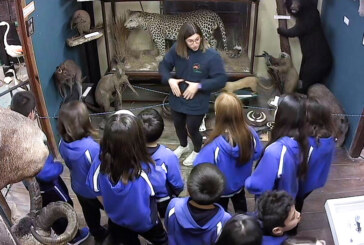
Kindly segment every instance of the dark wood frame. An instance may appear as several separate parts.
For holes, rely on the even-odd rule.
[[[19,34],[23,49],[24,57],[26,64],[31,90],[34,94],[36,99],[36,104],[39,117],[45,117],[40,120],[41,127],[47,138],[49,147],[51,152],[57,157],[59,156],[58,148],[53,132],[49,118],[39,76],[31,37],[28,37],[27,32],[26,19],[23,15],[23,9],[26,5],[26,0],[16,0],[16,10],[17,18],[19,25]]]
[[[254,13],[253,32],[251,53],[250,66],[249,68],[250,72],[232,72],[228,73],[229,78],[234,80],[253,75],[254,73],[254,66],[255,52],[256,42],[257,28],[259,8],[259,0],[203,0],[209,2],[245,2],[251,4],[249,5],[255,4]],[[107,60],[108,64],[108,72],[110,69],[110,51],[108,34],[107,29],[108,24],[107,22],[105,10],[105,2],[111,3],[111,5],[113,20],[115,17],[115,2],[128,2],[124,0],[101,0],[102,15],[105,40],[105,44]],[[160,79],[160,74],[156,71],[127,71],[125,75],[128,75],[130,80],[137,79],[143,79],[141,80],[150,79]],[[145,1],[150,1],[159,2],[157,0],[142,0]],[[189,0],[173,0],[176,1],[191,1]],[[133,2],[138,0],[127,0]],[[249,24],[250,27],[250,18],[248,18]],[[249,39],[249,33],[248,36]],[[160,2],[164,1],[159,1]]]
[[[349,150],[349,156],[355,158],[359,157],[364,147],[364,108],[363,110],[360,119],[357,129],[355,133],[355,136]]]

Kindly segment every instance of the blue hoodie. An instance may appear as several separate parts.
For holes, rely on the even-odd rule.
[[[298,196],[302,197],[306,194],[311,192],[316,189],[322,187],[326,184],[328,178],[329,170],[334,158],[335,153],[336,145],[335,141],[333,137],[325,138],[321,138],[318,145],[314,137],[309,137],[310,150],[309,157],[309,168],[306,177],[304,181],[300,181]]]
[[[71,199],[68,192],[67,188],[63,182],[60,176],[62,174],[63,170],[63,164],[59,162],[54,161],[54,157],[51,155],[49,155],[42,170],[37,174],[36,178],[39,184],[42,195],[47,195],[47,193],[52,192],[56,192],[59,197],[59,201],[62,201],[67,202]]]
[[[184,183],[180,168],[179,160],[175,154],[171,150],[167,148],[163,145],[160,145],[158,149],[151,157],[155,161],[156,165],[162,168],[165,172],[167,182],[163,191],[157,195],[157,199],[158,198],[177,196],[182,192],[184,187]]]
[[[95,195],[103,197],[104,208],[109,218],[115,223],[121,226],[140,233],[147,232],[159,222],[156,203],[156,189],[159,189],[163,186],[165,186],[165,174],[158,170],[156,170],[154,165],[150,164],[151,171],[148,173],[147,164],[142,164],[144,170],[138,178],[125,184],[120,181],[115,184],[111,181],[109,176],[99,173],[101,163],[98,157],[96,158],[91,167],[86,183],[93,191]],[[149,178],[153,175],[153,179]],[[159,183],[154,182],[159,180]]]
[[[289,238],[285,235],[281,236],[277,236],[279,237],[271,236],[263,236],[263,238],[262,245],[279,245],[283,244],[284,241],[288,239]]]
[[[59,147],[59,151],[67,166],[70,170],[71,180],[71,186],[73,190],[76,194],[86,198],[96,198],[92,191],[86,186],[86,180],[91,164],[93,160],[99,157],[100,147],[98,143],[94,141],[92,137],[89,136],[73,142],[68,143],[63,140],[61,140]]]
[[[201,50],[193,51],[188,48],[188,59],[179,56],[176,51],[176,42],[171,48],[159,65],[159,71],[162,77],[162,83],[168,84],[168,79],[172,77],[171,73],[174,67],[176,72],[175,78],[197,83],[200,83],[200,88],[193,98],[194,99],[186,100],[183,96],[177,97],[171,91],[169,97],[169,102],[172,109],[178,112],[190,115],[201,115],[208,112],[211,91],[217,91],[225,86],[227,79],[223,61],[216,49],[210,48],[203,52]],[[188,86],[188,84],[182,81],[179,85],[182,94]]]
[[[224,174],[226,178],[226,184],[225,188],[223,192],[223,196],[230,195],[235,193],[241,190],[244,186],[246,178],[251,175],[252,169],[253,161],[259,159],[262,152],[262,145],[258,135],[253,128],[250,128],[251,133],[253,134],[254,140],[254,153],[250,161],[243,164],[239,162],[239,156],[240,151],[239,146],[232,147],[223,136],[220,135],[216,138],[209,144],[203,147],[194,161],[194,166],[205,162],[216,164],[218,167]]]
[[[168,206],[166,213],[165,220],[165,226],[167,230],[168,234],[168,245],[184,245],[189,244],[198,245],[210,245],[215,243],[217,239],[221,232],[222,228],[225,224],[231,217],[231,215],[224,211],[224,210],[219,204],[213,204],[219,207],[218,213],[208,222],[202,227],[197,224],[191,215],[188,207],[188,203],[189,197],[183,198],[176,198],[172,199]]]
[[[275,142],[268,146],[263,154],[263,156],[259,162],[257,167],[250,177],[247,178],[245,182],[245,186],[249,192],[258,196],[266,191],[273,190],[285,190],[295,198],[298,191],[298,174],[301,156],[300,155],[300,147],[297,141],[289,137],[282,137]]]

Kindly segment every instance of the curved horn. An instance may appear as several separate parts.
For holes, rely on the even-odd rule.
[[[43,244],[64,244],[73,239],[77,232],[78,226],[77,218],[76,213],[71,205],[65,202],[57,201],[59,202],[54,202],[49,204],[41,210],[39,214],[35,219],[31,228],[31,233],[37,240]],[[53,223],[57,220],[63,217],[68,220],[68,224],[64,233],[55,238],[51,237],[43,236],[38,233],[36,229],[40,229],[45,231],[49,230]]]

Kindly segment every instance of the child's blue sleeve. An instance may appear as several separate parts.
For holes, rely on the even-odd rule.
[[[216,164],[215,159],[215,148],[213,144],[211,143],[202,148],[201,150],[194,161],[194,166],[204,163],[209,163]]]
[[[62,174],[63,170],[63,164],[59,162],[55,162],[54,159],[55,158],[51,155],[50,154],[46,160],[45,164],[41,171],[36,177],[37,179],[42,181],[45,182],[50,182],[56,179]]]
[[[99,181],[99,174],[101,162],[100,161],[97,157],[93,162],[90,168],[88,175],[86,179],[86,184],[89,188],[95,195],[96,196],[101,196]]]
[[[266,149],[263,156],[259,162],[257,167],[250,177],[246,178],[245,185],[246,189],[251,193],[256,195],[260,195],[266,191],[273,190],[278,171],[279,163],[280,151],[276,152],[275,146],[271,145],[270,147]]]
[[[175,195],[177,196],[183,191],[184,187],[184,183],[181,171],[178,157],[171,151],[171,155],[170,153],[167,158],[165,163],[167,167],[167,180],[169,184],[169,186],[172,190]]]
[[[263,151],[263,146],[259,137],[259,136],[254,129],[251,129],[252,134],[253,132],[254,142],[254,150],[253,161],[258,160],[260,158]]]

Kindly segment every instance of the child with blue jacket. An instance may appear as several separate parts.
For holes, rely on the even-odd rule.
[[[226,178],[226,185],[221,197],[218,202],[227,212],[229,199],[231,199],[236,213],[243,213],[247,212],[247,207],[244,188],[246,178],[251,176],[253,161],[258,160],[262,152],[262,145],[258,136],[254,129],[248,126],[245,121],[242,102],[238,99],[236,95],[232,93],[221,93],[217,98],[215,102],[215,126],[206,143],[194,161],[194,166],[201,163],[208,162],[215,164],[224,174]]]
[[[301,211],[303,206],[304,200],[313,190],[323,187],[327,181],[330,168],[334,158],[336,145],[335,139],[332,135],[333,129],[332,118],[331,113],[329,108],[322,104],[315,98],[309,97],[306,102],[306,123],[309,136],[308,140],[310,149],[309,150],[308,171],[305,179],[300,180],[299,189],[296,199],[296,210]]]
[[[154,244],[167,244],[167,236],[158,215],[156,200],[156,194],[166,185],[165,173],[157,169],[153,161],[147,152],[145,138],[141,122],[138,118],[132,115],[124,113],[119,113],[111,116],[106,123],[103,136],[100,143],[101,150],[100,157],[95,159],[90,169],[86,184],[92,189],[94,193],[102,198],[105,210],[109,218],[109,231],[111,236],[112,244],[119,244],[130,245],[141,244],[137,236],[140,235],[149,241]]]
[[[305,116],[306,114],[304,98],[296,94],[283,95],[280,99],[276,115],[274,126],[271,133],[271,138],[266,147],[263,154],[251,176],[246,179],[245,186],[249,192],[258,196],[269,190],[285,190],[295,198],[298,192],[299,182],[299,178],[304,178],[307,172],[308,166],[307,162],[308,150],[308,145],[305,127]]]
[[[182,192],[184,187],[184,183],[180,168],[179,159],[170,149],[163,145],[158,144],[158,141],[162,134],[164,129],[164,123],[163,119],[159,113],[154,109],[145,109],[138,114],[138,118],[141,120],[146,138],[147,146],[147,150],[152,159],[155,161],[156,165],[161,167],[165,172],[166,177],[166,181],[164,191],[157,196],[157,205],[159,214],[161,218],[165,218],[164,217],[166,209],[172,197],[176,197]]]
[[[220,205],[215,203],[219,198],[224,188],[225,178],[222,172],[215,165],[208,163],[204,163],[198,165],[193,168],[188,178],[187,185],[187,189],[190,197],[172,199],[168,206],[165,218],[165,226],[168,232],[168,239],[169,245],[202,244],[210,245],[215,243],[225,223],[230,219],[231,215],[226,212]]]
[[[295,207],[294,200],[291,195],[284,191],[268,191],[263,193],[257,201],[257,212],[258,218],[261,222],[263,233],[263,240],[262,245],[281,245],[288,237],[285,233],[295,228],[300,221],[300,212],[296,211]]]
[[[86,184],[86,179],[93,160],[99,157],[100,146],[92,137],[97,137],[97,133],[91,124],[89,113],[85,104],[78,101],[73,101],[62,105],[59,113],[58,126],[58,130],[62,138],[59,145],[59,150],[61,155],[70,171],[71,179],[71,186],[77,197],[81,206],[85,219],[91,233],[96,241],[102,241],[107,235],[107,230],[100,225],[101,214],[100,209],[104,209],[102,205]]]
[[[36,179],[40,188],[42,199],[42,208],[53,202],[61,201],[66,202],[73,206],[73,202],[69,195],[68,189],[61,177],[63,170],[63,164],[55,160],[53,156],[49,155],[42,170],[37,174]],[[19,91],[13,97],[10,106],[11,110],[15,111],[29,118],[34,121],[37,119],[35,98],[32,92],[28,91]],[[77,231],[75,238],[67,244],[80,244],[86,240],[89,236],[89,229],[85,227]],[[52,228],[57,235],[64,233],[68,224],[67,218],[60,218],[52,224]]]

